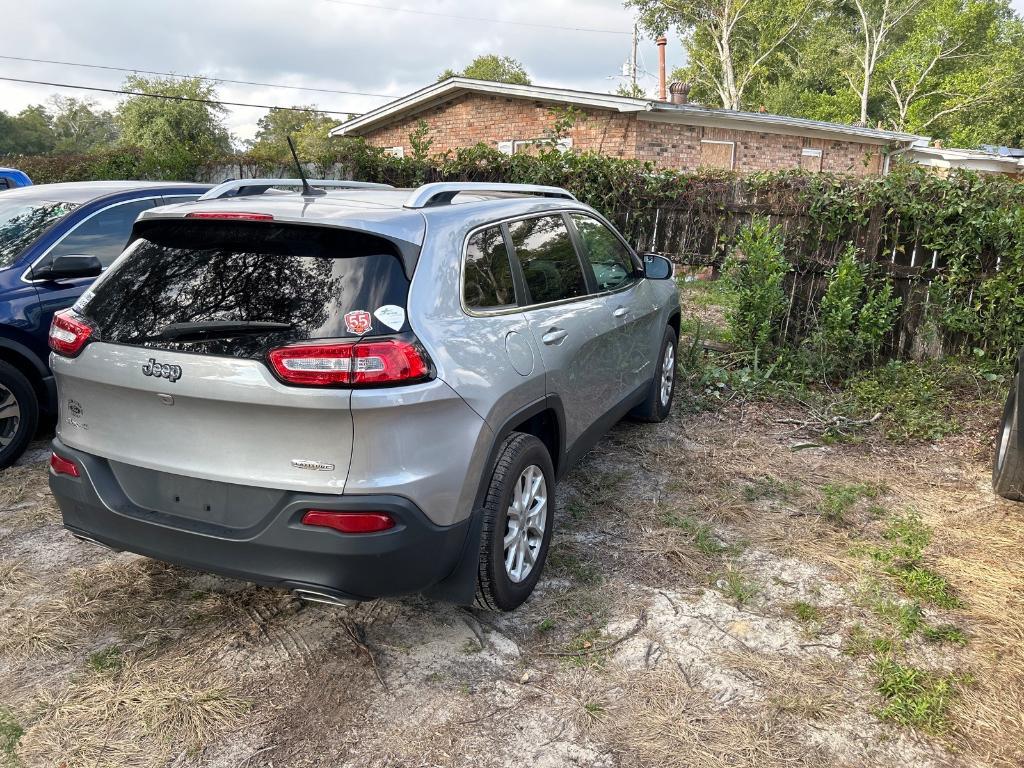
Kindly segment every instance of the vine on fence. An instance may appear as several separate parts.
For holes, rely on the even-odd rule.
[[[779,230],[787,258],[799,276],[820,276],[835,268],[852,243],[861,262],[876,263],[896,281],[890,297],[875,296],[882,304],[901,297],[899,331],[888,341],[890,353],[908,354],[910,333],[923,324],[913,313],[926,312],[951,347],[986,349],[990,357],[1009,358],[1024,340],[1024,184],[1003,176],[953,172],[946,178],[915,167],[900,167],[885,177],[858,178],[793,171],[738,177],[720,172],[684,173],[658,170],[643,162],[547,149],[536,155],[506,155],[484,145],[429,156],[428,137],[418,135],[412,156],[394,158],[356,138],[322,139],[304,150],[318,172],[403,186],[442,180],[502,181],[561,185],[611,218],[639,249],[664,251],[681,261],[719,264],[753,216],[767,216]],[[165,171],[143,150],[125,148],[83,157],[0,157],[0,164],[23,168],[38,182],[117,178],[160,178]],[[212,162],[201,175],[210,182],[238,176],[268,176],[294,172],[278,160],[244,153]],[[815,312],[823,294],[816,288],[805,295],[792,293]]]

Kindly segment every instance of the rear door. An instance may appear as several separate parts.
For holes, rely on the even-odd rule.
[[[567,222],[561,213],[527,218],[510,222],[508,228],[516,258],[522,273],[526,296],[524,312],[545,365],[547,393],[559,396],[564,410],[567,448],[571,448],[586,431],[625,396],[620,373],[616,368],[616,354],[610,344],[615,328],[615,321],[601,297],[591,295],[591,288],[573,244]]]
[[[72,447],[106,458],[180,475],[262,487],[339,493],[344,489],[352,448],[351,389],[287,385],[273,373],[267,361],[270,350],[295,342],[350,341],[408,333],[405,311],[408,287],[404,266],[393,245],[382,238],[337,229],[258,222],[163,220],[144,222],[137,231],[142,237],[75,307],[95,327],[94,338],[76,359],[53,357],[61,403],[60,439]]]

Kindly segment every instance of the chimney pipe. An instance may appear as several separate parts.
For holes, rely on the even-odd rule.
[[[659,98],[662,102],[667,100],[666,87],[666,50],[667,40],[664,36],[660,36],[656,41],[658,48],[659,72]]]
[[[669,85],[670,100],[672,104],[680,105],[688,103],[688,95],[691,89],[691,84],[688,82],[674,81]]]

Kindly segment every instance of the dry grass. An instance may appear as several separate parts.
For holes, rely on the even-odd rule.
[[[185,752],[196,752],[216,736],[241,723],[249,705],[222,679],[204,674],[190,657],[165,655],[149,659],[127,658],[115,674],[96,673],[83,676],[56,692],[43,692],[35,706],[40,715],[26,728],[17,753],[26,767],[53,768],[55,756],[60,756],[61,765],[100,768],[147,768],[167,765],[169,755]]]
[[[791,719],[772,711],[746,712],[733,707],[723,712],[705,691],[691,687],[685,677],[673,667],[667,666],[621,679],[622,694],[602,722],[601,729],[607,741],[631,763],[662,768],[724,768],[736,766],[816,766],[828,764],[815,748],[802,746],[797,727]]]
[[[31,589],[22,588],[20,597],[0,612],[0,653],[18,659],[40,656],[48,658],[88,643],[91,631],[117,626],[135,635],[164,624],[168,612],[161,603],[173,596],[181,581],[176,568],[142,558],[117,558],[88,569],[80,568],[69,571],[61,584],[33,585]]]
[[[831,722],[850,710],[852,704],[843,694],[856,686],[850,679],[850,666],[848,660],[838,660],[823,656],[780,656],[738,648],[718,654],[723,666],[741,673],[765,693],[770,707],[780,712],[816,722]]]
[[[32,465],[10,467],[0,471],[0,513],[10,512],[12,508],[24,503],[33,497],[45,487],[48,468],[46,466]]]

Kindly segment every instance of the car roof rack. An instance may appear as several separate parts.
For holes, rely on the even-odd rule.
[[[423,185],[412,191],[404,204],[406,208],[416,209],[451,204],[454,197],[461,193],[506,193],[549,197],[576,200],[574,196],[566,190],[559,187],[527,184],[474,182],[437,182]]]
[[[300,179],[287,179],[257,178],[255,179],[240,179],[226,181],[212,188],[200,197],[200,201],[246,196],[260,195],[274,187],[304,187],[304,182]],[[341,180],[308,180],[308,184],[313,187],[349,189],[363,189],[386,190],[394,189],[392,185],[357,181]]]

